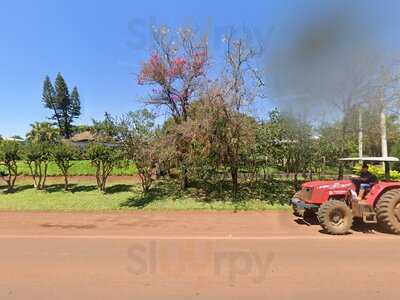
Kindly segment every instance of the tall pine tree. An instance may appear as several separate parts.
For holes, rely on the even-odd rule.
[[[58,124],[60,135],[67,139],[71,137],[73,128],[72,125],[75,119],[79,117],[81,113],[81,107],[78,89],[75,87],[70,95],[67,84],[62,75],[59,73],[56,78],[54,87],[49,77],[47,76],[44,82],[43,89],[42,100],[46,108],[51,109],[54,114],[50,117]]]
[[[51,109],[53,112],[53,116],[50,118],[52,119],[56,121],[59,126],[60,122],[60,116],[58,108],[55,102],[55,91],[52,83],[48,75],[46,78],[43,85],[43,89],[42,100],[46,108]]]
[[[77,87],[74,87],[72,92],[71,95],[71,103],[70,114],[74,116],[79,116],[81,113],[81,108],[80,95],[78,91]]]

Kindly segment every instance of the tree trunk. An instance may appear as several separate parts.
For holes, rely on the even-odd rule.
[[[180,176],[180,185],[182,190],[186,190],[187,189],[189,185],[189,181],[187,171],[187,169],[185,164],[182,159],[180,162],[179,161],[181,171]]]
[[[294,174],[294,176],[293,180],[294,186],[296,190],[300,188],[300,185],[298,179],[298,175],[297,170]]]
[[[34,167],[35,167],[35,171],[32,165],[32,162],[28,162],[28,166],[30,170],[30,172],[34,182],[34,188],[38,189],[37,188],[36,172],[36,163]]]
[[[186,170],[185,169],[185,173],[183,174],[181,174],[181,183],[180,185],[182,190],[186,190],[188,188],[189,184],[189,182]]]
[[[106,180],[104,177],[102,184],[102,191],[105,195],[106,193]]]
[[[64,174],[64,190],[67,191],[68,191],[69,184],[68,179],[68,175]]]
[[[43,181],[42,185],[42,189],[45,189],[46,185],[47,176],[48,168],[48,162],[46,162],[44,166]]]
[[[232,169],[231,167],[231,172],[232,186],[232,190],[235,200],[237,195],[238,189],[238,169],[237,167],[233,167]]]
[[[7,189],[6,192],[10,192],[11,190],[11,177],[9,176],[5,177],[6,176],[2,177],[2,178],[7,185]]]
[[[263,181],[266,181],[267,177],[267,175],[266,172],[267,174],[266,169],[267,167],[264,165],[263,168]]]

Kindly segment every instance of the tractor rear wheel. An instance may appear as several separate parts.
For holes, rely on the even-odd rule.
[[[321,206],[318,212],[318,217],[320,224],[325,231],[330,234],[335,235],[342,235],[347,234],[350,230],[353,224],[353,217],[351,209],[342,201],[333,200],[327,202]]]
[[[393,234],[400,234],[400,190],[396,189],[395,190],[391,190],[383,194],[379,201],[377,205],[377,217],[379,225],[382,225],[383,229]]]

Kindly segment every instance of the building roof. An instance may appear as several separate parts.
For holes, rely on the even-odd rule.
[[[85,132],[75,134],[73,137],[71,137],[70,141],[75,142],[91,142],[95,140],[95,138],[93,134],[89,131],[85,131]]]
[[[3,140],[8,141],[13,141],[20,142],[25,141],[21,138],[9,137],[3,137]]]

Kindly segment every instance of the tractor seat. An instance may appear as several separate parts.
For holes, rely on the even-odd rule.
[[[370,185],[369,183],[369,188],[365,189],[364,199],[368,196],[371,191],[376,184],[377,183],[371,183]]]

